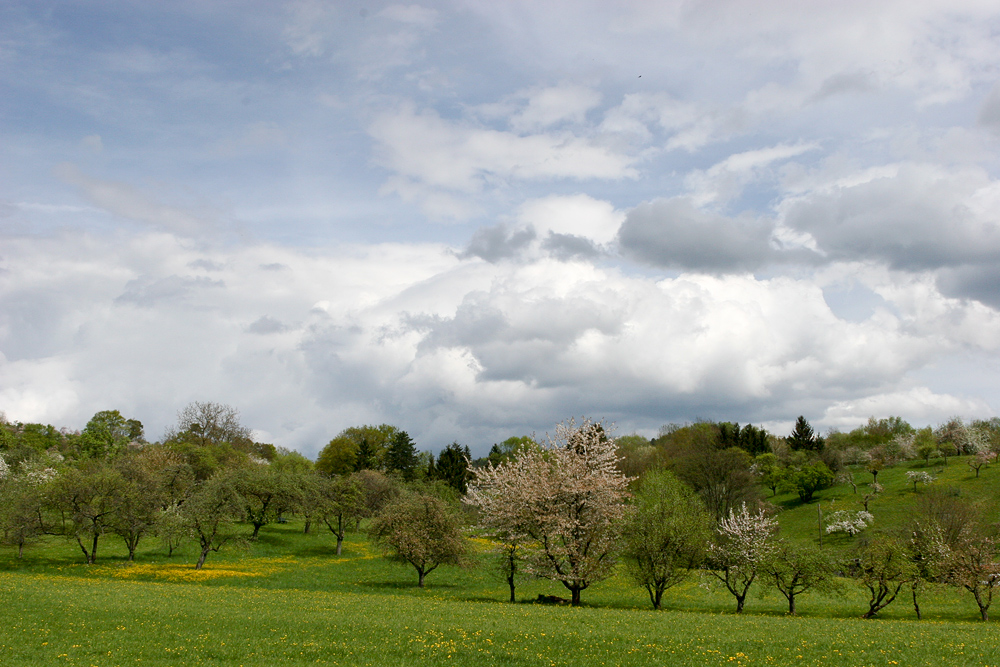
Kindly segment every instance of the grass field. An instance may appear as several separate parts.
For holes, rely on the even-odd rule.
[[[1000,636],[995,622],[981,623],[973,599],[952,589],[931,589],[922,600],[924,621],[915,621],[908,599],[900,599],[872,621],[858,618],[866,607],[859,591],[852,587],[841,597],[802,596],[799,617],[786,617],[782,597],[751,597],[744,615],[735,615],[729,595],[703,589],[696,578],[667,593],[663,612],[652,612],[644,592],[619,576],[584,591],[582,609],[530,603],[540,593],[564,595],[562,587],[547,581],[525,581],[518,590],[519,604],[506,603],[506,585],[482,569],[442,569],[429,574],[426,589],[417,589],[413,569],[381,559],[360,535],[349,535],[342,558],[335,557],[330,533],[301,534],[301,523],[265,526],[260,541],[247,550],[230,550],[211,555],[203,572],[192,569],[195,555],[190,549],[168,558],[151,539],[140,552],[137,564],[126,564],[124,548],[111,535],[102,539],[99,564],[85,567],[75,544],[56,537],[27,550],[22,562],[9,550],[0,551],[0,597],[5,603],[5,622],[0,625],[0,665],[262,665],[287,664],[372,665],[448,664],[466,665],[1000,665]],[[887,490],[872,506],[877,520],[905,511],[915,497],[901,467],[879,475]],[[807,540],[816,538],[816,503],[804,507],[781,495],[783,531]],[[970,481],[972,472],[953,460],[941,481],[971,493],[972,484],[997,485],[999,469],[985,471],[980,481]],[[850,486],[820,493],[822,506],[852,503]]]

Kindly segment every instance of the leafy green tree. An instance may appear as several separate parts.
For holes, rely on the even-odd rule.
[[[110,530],[114,517],[120,506],[119,499],[126,483],[119,471],[102,461],[89,461],[77,468],[70,468],[54,480],[51,498],[54,508],[69,516],[73,529],[73,535],[81,549],[87,564],[96,563],[99,538]]]
[[[105,458],[114,456],[123,451],[129,442],[143,440],[143,428],[140,421],[132,419],[127,419],[117,410],[97,412],[86,425],[77,441],[79,447],[83,455],[95,458]]]
[[[823,461],[816,461],[810,464],[787,470],[782,483],[782,487],[797,493],[801,502],[806,503],[811,501],[816,491],[830,487],[836,477]]]
[[[780,539],[776,549],[762,569],[789,603],[789,615],[796,615],[796,597],[810,590],[829,592],[835,590],[837,563],[828,553],[810,546],[799,546]]]
[[[408,563],[414,567],[418,576],[418,586],[423,588],[426,575],[445,564],[461,565],[468,550],[467,541],[462,534],[459,521],[454,511],[442,501],[432,496],[407,493],[385,507],[373,520],[370,529],[370,535],[375,544],[388,556]]]
[[[25,475],[8,475],[0,484],[0,536],[5,544],[16,546],[18,550],[18,558],[23,558],[23,549],[47,531],[43,523],[43,512],[46,501],[46,485],[32,483]]]
[[[853,567],[854,575],[869,592],[868,610],[862,617],[871,618],[894,601],[903,586],[911,582],[917,574],[917,568],[905,545],[897,538],[886,534],[882,534],[862,543],[857,552]]]
[[[697,495],[668,471],[651,471],[642,478],[633,496],[633,502],[622,533],[622,549],[630,576],[647,591],[654,609],[660,609],[663,591],[685,580],[693,569],[700,565],[706,553],[710,536],[709,517]]]
[[[677,473],[680,478],[694,488],[702,498],[710,513],[717,522],[743,503],[754,503],[759,496],[755,477],[751,469],[752,460],[748,453],[737,447],[719,450],[710,446],[706,449],[690,451],[678,464]]]
[[[776,494],[778,488],[785,479],[786,472],[786,468],[781,465],[776,456],[772,453],[759,454],[754,460],[753,465],[753,470],[757,475],[762,485],[772,491],[772,496]]]
[[[236,491],[244,501],[245,505],[243,514],[254,527],[250,539],[257,540],[260,528],[277,518],[281,510],[294,506],[299,489],[296,485],[294,472],[284,470],[279,466],[269,465],[251,464],[233,471],[232,480]]]
[[[137,547],[142,538],[154,531],[159,512],[164,504],[164,489],[160,488],[157,477],[146,468],[138,456],[132,455],[119,458],[114,462],[114,466],[122,476],[122,484],[115,500],[116,507],[108,523],[112,531],[124,540],[128,553],[128,561],[134,561]]]
[[[318,485],[318,493],[316,509],[316,514],[336,538],[336,555],[341,556],[347,525],[362,513],[364,506],[364,495],[360,480],[356,477],[339,476],[332,478],[321,478]]]
[[[238,492],[232,474],[224,471],[197,485],[190,496],[179,508],[181,523],[199,543],[200,553],[195,568],[201,570],[210,552],[219,552],[224,545],[240,539],[235,528],[237,522],[244,518],[245,501]]]
[[[316,462],[316,469],[327,476],[334,476],[348,474],[355,470],[357,443],[343,433],[332,439],[321,451]]]

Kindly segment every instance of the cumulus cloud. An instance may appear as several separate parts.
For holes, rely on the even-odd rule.
[[[941,423],[956,415],[974,418],[989,418],[995,415],[995,411],[982,399],[968,398],[936,393],[922,386],[903,391],[877,394],[854,400],[839,401],[828,407],[819,423],[825,426],[847,430],[852,429],[872,415],[879,418],[893,415],[903,415],[906,419],[919,423]]]
[[[783,206],[783,224],[810,235],[819,250],[831,260],[884,262],[891,268],[915,272],[943,269],[942,285],[949,293],[994,300],[989,293],[991,285],[996,285],[994,267],[1000,259],[1000,222],[995,207],[1000,195],[999,186],[978,169],[951,171],[925,164],[900,164],[891,173],[874,176],[868,180],[816,190],[802,197],[790,198]]]
[[[655,266],[714,272],[733,272],[754,271],[766,265],[776,255],[770,244],[773,223],[767,220],[746,217],[734,219],[698,209],[689,197],[680,197],[641,204],[629,212],[618,234],[619,245],[626,255]]]
[[[519,256],[524,249],[537,237],[533,228],[512,229],[502,223],[491,227],[481,228],[474,233],[467,247],[458,255],[463,258],[479,257],[489,262],[494,262]]]

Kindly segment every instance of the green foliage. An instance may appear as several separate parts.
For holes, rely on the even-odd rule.
[[[755,427],[750,424],[745,425],[741,430],[739,423],[722,422],[718,425],[720,432],[720,444],[721,448],[738,447],[746,451],[752,456],[756,456],[770,452],[769,435],[765,429]]]
[[[808,450],[817,451],[823,449],[823,440],[817,437],[805,417],[800,415],[797,419],[792,432],[786,439],[787,444],[792,451]]]
[[[459,519],[449,506],[435,497],[411,493],[406,493],[385,507],[372,521],[369,532],[374,543],[387,555],[412,565],[418,574],[418,586],[423,588],[425,576],[443,564],[460,565],[469,549],[466,538],[461,534]]]
[[[444,481],[450,486],[462,493],[466,491],[468,482],[470,478],[469,466],[471,455],[469,448],[454,442],[441,451],[436,462],[436,477]]]
[[[812,463],[789,469],[785,473],[780,483],[781,488],[796,492],[801,502],[805,503],[810,502],[817,491],[827,488],[833,483],[835,476],[823,461],[816,461]]]
[[[918,573],[917,567],[905,544],[896,537],[886,534],[879,534],[869,540],[862,542],[857,551],[853,566],[853,574],[869,592],[868,609],[864,614],[864,618],[871,618],[894,601],[903,586],[913,581]]]
[[[385,456],[385,467],[388,472],[398,472],[405,481],[411,481],[416,478],[418,459],[417,451],[411,437],[406,431],[399,430],[392,435]]]
[[[668,471],[653,471],[642,478],[636,490],[623,532],[622,550],[630,577],[648,592],[653,609],[660,609],[664,591],[682,582],[704,559],[710,535],[709,517],[697,495]]]
[[[821,592],[832,592],[838,590],[835,575],[839,565],[830,553],[809,545],[804,546],[784,540],[780,540],[777,548],[770,558],[763,564],[763,570],[772,583],[788,602],[788,612],[791,616],[797,613],[796,600],[798,596],[808,591]]]

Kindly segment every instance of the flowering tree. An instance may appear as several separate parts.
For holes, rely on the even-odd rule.
[[[974,470],[977,478],[979,477],[980,468],[988,467],[989,463],[995,461],[997,457],[997,453],[987,450],[977,452],[973,457],[966,460],[969,467]]]
[[[914,488],[914,492],[916,492],[918,483],[922,483],[926,485],[934,482],[936,478],[930,474],[924,471],[907,471],[906,474],[907,478],[913,483]]]
[[[864,510],[855,512],[844,510],[832,513],[828,518],[829,522],[825,530],[826,534],[830,534],[842,532],[847,534],[853,536],[869,527],[872,523],[874,518],[872,514]]]
[[[625,510],[625,492],[629,479],[618,471],[616,444],[603,425],[585,419],[579,426],[573,420],[557,425],[555,436],[542,447],[521,449],[508,461],[477,470],[465,501],[481,509],[482,526],[503,541],[533,542],[538,547],[525,564],[530,573],[560,581],[570,592],[572,605],[580,605],[580,592],[610,573],[614,565],[613,551]]]
[[[776,550],[777,521],[767,515],[763,509],[752,513],[744,503],[738,511],[730,510],[729,515],[720,521],[716,531],[716,540],[710,545],[708,562],[710,574],[721,582],[737,601],[737,613],[742,612],[748,592],[760,571]]]

